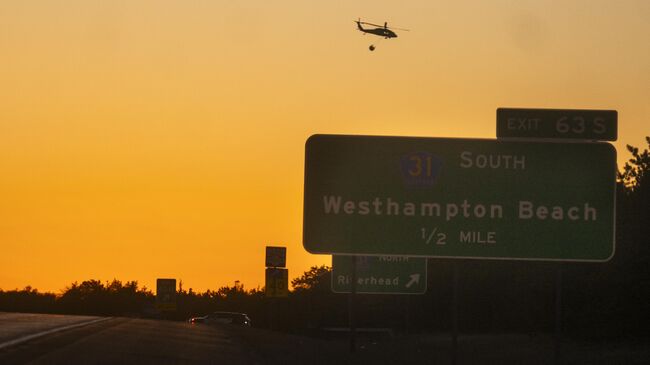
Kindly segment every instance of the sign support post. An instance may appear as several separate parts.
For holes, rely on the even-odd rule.
[[[556,270],[555,293],[555,323],[554,356],[554,361],[555,365],[560,364],[561,358],[562,314],[562,267],[559,263]]]
[[[356,349],[356,334],[355,311],[356,308],[355,303],[356,298],[357,264],[357,257],[353,255],[352,268],[352,274],[351,291],[349,295],[349,315],[350,337],[350,353],[355,353]]]
[[[452,264],[453,269],[452,278],[452,311],[451,315],[452,323],[452,365],[457,365],[458,341],[458,263],[454,260]]]
[[[410,333],[410,326],[411,328],[410,319],[411,315],[410,314],[410,307],[411,303],[410,296],[406,296],[403,301],[405,308],[404,312],[405,314],[405,319],[404,317],[405,323],[405,333]]]
[[[268,298],[268,322],[269,330],[272,331],[273,331],[273,325],[274,309],[273,311],[274,301],[275,299],[271,297],[272,298]]]

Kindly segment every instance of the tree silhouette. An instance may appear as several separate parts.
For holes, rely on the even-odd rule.
[[[295,291],[316,290],[328,289],[330,287],[331,275],[331,267],[323,265],[321,267],[313,266],[301,276],[292,280],[291,283]]]
[[[637,147],[627,145],[626,148],[632,154],[632,158],[624,164],[623,171],[618,172],[618,183],[622,185],[628,193],[632,193],[642,191],[643,189],[647,190],[650,183],[650,153],[647,149],[640,153]],[[650,148],[650,137],[645,137],[646,141]]]
[[[4,291],[0,290],[0,310],[7,311],[25,312],[46,313],[50,312],[54,309],[56,300],[56,295],[49,293],[39,293],[37,289],[28,286],[21,290]]]

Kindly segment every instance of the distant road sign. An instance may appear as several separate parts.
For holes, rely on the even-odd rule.
[[[612,141],[617,140],[617,110],[609,110],[542,109],[508,108],[497,108],[497,138],[507,137],[530,138],[565,139]]]
[[[467,258],[575,261],[608,261],[614,253],[614,241],[616,152],[610,144],[597,142],[581,143],[533,142],[463,139],[316,135],[309,138],[306,145],[303,244],[310,253],[353,255],[392,255]]]
[[[266,258],[265,263],[266,267],[286,267],[286,247],[266,246]]]
[[[419,257],[389,256],[357,256],[356,271],[356,293],[379,294],[425,294],[427,286],[427,259]],[[332,291],[336,293],[351,293],[353,261],[354,256],[332,255]]]
[[[279,268],[267,268],[265,272],[265,293],[266,297],[288,297],[288,270]]]
[[[157,279],[156,304],[156,309],[163,311],[176,311],[176,279]]]

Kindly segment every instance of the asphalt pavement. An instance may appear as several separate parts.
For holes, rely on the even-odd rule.
[[[112,318],[104,321],[53,333],[11,346],[0,349],[0,364],[28,364],[32,365],[83,364],[229,364],[237,365],[263,364],[264,360],[256,357],[249,347],[229,334],[227,330],[212,326],[192,325],[188,323],[152,320],[121,318]]]
[[[148,319],[8,314],[0,313],[0,365],[25,364],[33,365],[86,364],[123,364],[127,365],[170,364],[282,365],[305,364],[313,365],[328,364],[343,365],[373,364],[452,364],[450,335],[445,333],[393,334],[359,333],[355,354],[350,352],[347,333],[338,334],[333,338],[314,338],[239,326],[198,324]],[[464,334],[459,337],[457,364],[554,364],[554,341],[552,336],[541,334]],[[650,357],[650,338],[636,338],[614,341],[585,342],[565,338],[562,345],[561,364],[647,364]]]
[[[48,314],[20,313],[0,312],[0,348],[12,345],[25,339],[34,338],[34,336],[41,335],[82,325],[96,321],[104,320],[106,318],[91,316],[57,315]]]
[[[13,313],[0,313],[0,365],[21,364],[39,365],[76,364],[220,364],[245,365],[328,364],[339,363],[349,356],[346,341],[327,341],[240,326],[224,324],[192,324],[185,322],[143,319]]]

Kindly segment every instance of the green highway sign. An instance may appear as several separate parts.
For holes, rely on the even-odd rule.
[[[608,261],[614,253],[616,151],[610,144],[598,142],[580,143],[539,142],[474,139],[314,135],[306,142],[303,231],[303,246],[311,253],[345,255],[393,255],[435,257],[560,261]]]
[[[570,139],[612,141],[617,140],[617,110],[587,110],[565,109],[534,109],[512,108],[497,108],[497,138],[503,138],[508,137],[523,138]]]
[[[352,284],[353,261],[356,257],[356,293],[375,294],[425,294],[427,286],[427,259],[401,256],[350,256],[332,255],[332,291],[336,293],[350,293]]]

